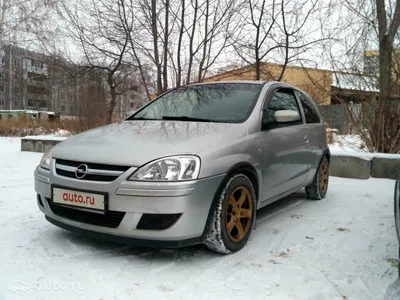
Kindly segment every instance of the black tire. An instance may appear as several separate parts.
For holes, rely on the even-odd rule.
[[[328,189],[329,181],[329,162],[326,156],[324,156],[321,160],[319,166],[312,183],[308,186],[305,188],[306,192],[308,198],[314,200],[320,200],[324,198],[325,198]]]
[[[254,188],[249,178],[242,174],[231,176],[220,195],[218,195],[218,200],[204,244],[210,250],[223,254],[229,254],[240,250],[245,246],[252,232],[255,223],[256,209],[256,197]],[[239,207],[239,201],[243,197],[245,198],[244,203]],[[237,202],[230,201],[231,195],[235,201],[238,198]],[[251,213],[250,220],[247,216]],[[237,206],[231,205],[236,202]],[[235,209],[232,207],[238,207]]]

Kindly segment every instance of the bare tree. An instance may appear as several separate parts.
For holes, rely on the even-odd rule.
[[[307,26],[318,9],[318,1],[302,1],[282,0],[279,2],[274,0],[270,1],[264,0],[246,0],[240,11],[241,20],[239,24],[231,34],[233,41],[233,46],[237,54],[247,65],[251,65],[255,67],[255,79],[260,80],[262,75],[262,71],[266,71],[261,68],[262,63],[276,61],[282,65],[282,69],[276,74],[269,72],[267,76],[275,80],[282,80],[287,64],[296,59],[300,53],[305,51],[315,44],[324,40],[318,37],[313,37]]]
[[[353,129],[362,139],[371,152],[400,153],[400,124],[399,83],[397,75],[399,71],[397,56],[400,37],[399,31],[400,21],[400,0],[387,1],[381,0],[340,0],[338,1],[331,1],[332,5],[337,5],[334,18],[336,23],[340,24],[337,36],[342,38],[333,45],[328,45],[325,52],[333,70],[333,77],[336,87],[335,94],[331,96],[334,102],[342,104],[346,108]],[[333,18],[328,21],[332,22]]]
[[[35,41],[35,35],[31,33],[34,32],[36,27],[42,22],[50,18],[53,12],[55,12],[58,5],[59,0],[44,1],[42,0],[0,0],[0,47],[4,44],[20,44],[24,46],[27,46]]]
[[[154,66],[156,81],[156,93],[159,94],[165,91],[171,86],[178,86],[195,81],[202,81],[206,75],[209,69],[228,46],[228,37],[226,33],[235,11],[235,2],[228,0],[186,0],[182,1],[172,0],[165,1],[145,0],[138,0],[136,12],[133,17],[141,33],[140,43],[137,39],[133,41],[131,49],[135,50],[137,60],[151,62]]]
[[[196,81],[200,82],[203,81],[208,71],[217,61],[221,55],[229,47],[228,30],[234,21],[237,10],[237,2],[228,0],[191,0],[189,1],[183,1],[179,4],[175,5],[171,12],[175,20],[174,24],[177,30],[173,33],[178,43],[173,45],[169,51],[171,68],[175,76],[174,78],[176,86]]]
[[[376,11],[378,26],[379,52],[379,98],[376,117],[374,135],[373,137],[376,150],[384,152],[391,151],[391,149],[400,138],[400,133],[391,132],[390,128],[393,121],[390,117],[391,107],[391,99],[393,95],[394,88],[393,75],[393,57],[395,37],[398,32],[400,24],[400,0],[394,1],[392,8],[394,12],[392,15],[387,12],[385,0],[376,0]],[[391,145],[389,150],[387,145]]]
[[[131,87],[125,84],[128,79],[132,79],[132,73],[130,69],[130,64],[125,61],[127,54],[128,46],[130,39],[130,28],[125,28],[124,18],[123,1],[110,2],[106,0],[94,1],[96,0],[79,1],[75,6],[71,7],[70,3],[63,4],[60,14],[66,22],[69,36],[79,47],[83,53],[87,68],[92,69],[101,70],[105,76],[108,86],[110,94],[110,100],[107,107],[107,121],[111,122],[114,109],[116,105],[117,96],[127,91]]]

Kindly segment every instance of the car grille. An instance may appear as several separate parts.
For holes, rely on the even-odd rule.
[[[93,181],[110,182],[115,180],[126,171],[131,167],[124,166],[118,166],[101,164],[91,163],[86,163],[66,160],[56,159],[56,174],[65,177],[77,179],[87,181]],[[81,178],[77,178],[75,172],[76,168],[84,164],[88,167],[86,175]]]
[[[125,212],[111,211],[107,211],[106,214],[93,213],[91,212],[66,207],[52,203],[51,199],[47,198],[48,203],[53,214],[71,220],[89,224],[94,225],[112,228],[117,228],[120,224],[125,215]]]

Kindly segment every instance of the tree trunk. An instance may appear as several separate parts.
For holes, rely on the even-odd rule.
[[[385,152],[384,145],[387,145],[385,136],[386,130],[386,118],[388,115],[390,108],[390,101],[392,86],[392,51],[393,49],[391,44],[387,43],[386,37],[380,44],[379,62],[380,66],[379,87],[379,97],[376,117],[377,139],[376,143],[377,151],[381,152]]]
[[[112,123],[112,119],[113,113],[116,103],[116,88],[113,81],[113,73],[108,73],[108,76],[107,80],[110,90],[111,99],[107,110],[107,124],[108,124]]]
[[[198,9],[198,0],[195,0],[193,24],[192,28],[192,32],[190,37],[189,48],[189,56],[188,71],[186,80],[186,84],[190,84],[192,66],[194,57],[194,52],[193,48],[194,38],[196,28],[196,24]]]
[[[183,35],[184,31],[185,21],[185,0],[182,0],[182,4],[181,21],[181,25],[179,33],[178,45],[177,56],[177,69],[176,86],[179,87],[181,86],[182,78],[182,72],[181,55],[181,51]]]
[[[152,0],[151,3],[151,9],[152,27],[153,43],[154,53],[154,57],[157,70],[157,95],[161,94],[163,90],[162,85],[162,70],[160,62],[159,54],[158,49],[158,39],[157,18],[157,13],[156,4],[157,0]]]
[[[256,57],[255,70],[256,68],[256,76],[255,80],[260,80],[261,76],[261,62],[258,57],[258,54]]]
[[[389,118],[391,102],[391,97],[393,86],[393,80],[392,59],[394,38],[400,24],[400,1],[397,0],[393,20],[388,24],[385,2],[384,0],[376,0],[377,15],[378,21],[379,51],[379,96],[375,118],[374,126],[373,143],[376,151],[381,152],[386,152],[390,150],[388,148],[391,144],[390,140],[392,135],[389,128]]]
[[[167,70],[168,64],[168,56],[169,36],[169,11],[170,9],[169,4],[169,0],[166,0],[165,5],[165,12],[166,10],[165,17],[164,40],[164,51],[163,55],[164,59],[163,66],[163,92],[167,91],[168,87],[168,68]]]
[[[198,81],[201,82],[202,80],[202,74],[207,53],[207,46],[209,31],[208,25],[209,19],[209,10],[210,0],[206,0],[206,6],[205,25],[204,32],[205,36],[203,46],[203,51],[202,58],[199,65],[198,76]]]

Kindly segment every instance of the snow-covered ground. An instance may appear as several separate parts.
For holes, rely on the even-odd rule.
[[[339,300],[400,299],[400,287],[395,266],[398,256],[398,244],[394,228],[393,211],[393,195],[394,181],[378,179],[358,180],[331,178],[327,198],[322,201],[307,201],[303,192],[299,193],[269,206],[258,213],[258,225],[246,247],[240,252],[227,256],[217,255],[199,246],[175,250],[156,250],[130,247],[85,239],[81,236],[60,229],[46,222],[43,215],[37,207],[33,184],[33,170],[41,157],[41,153],[21,152],[19,138],[0,138],[0,299],[83,299],[87,300],[146,299],[208,299]]]
[[[331,150],[332,151],[336,152],[334,151],[354,152],[358,153],[359,152],[368,152],[368,150],[364,143],[359,135],[338,135],[334,133],[333,134],[333,141],[329,146]]]

